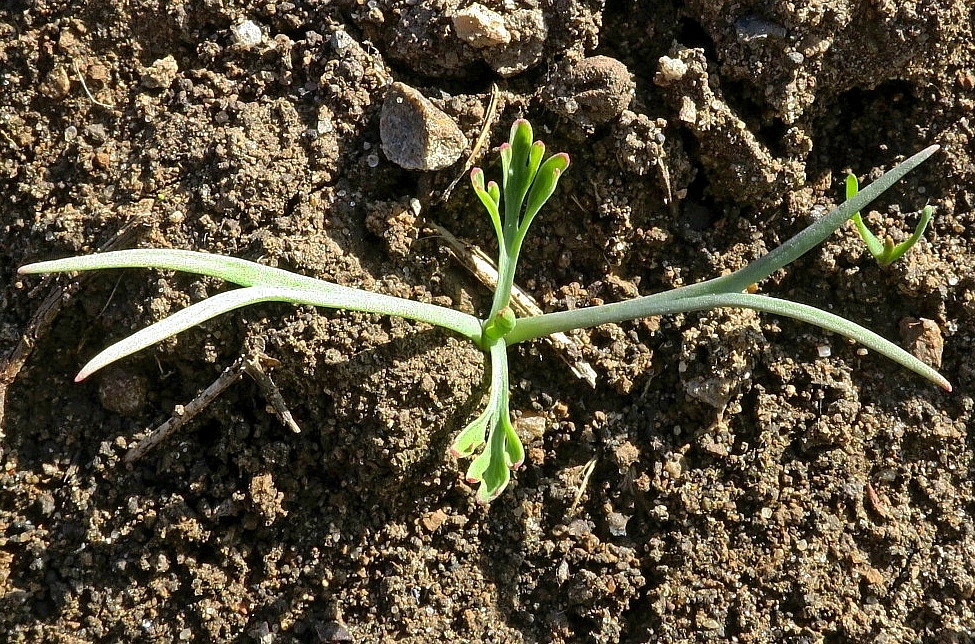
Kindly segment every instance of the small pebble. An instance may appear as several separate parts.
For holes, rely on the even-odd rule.
[[[146,378],[141,374],[120,367],[107,370],[99,380],[98,393],[100,403],[106,409],[124,416],[133,416],[139,414],[145,405],[148,393],[148,383]]]
[[[454,15],[452,20],[455,32],[463,40],[478,48],[494,47],[507,44],[511,41],[511,35],[504,23],[503,17],[496,12],[478,3],[474,3],[468,7],[459,11]]]
[[[262,43],[263,35],[261,29],[254,21],[247,20],[231,28],[232,35],[235,43],[244,48],[250,48]]]
[[[546,90],[550,98],[550,108],[586,129],[617,119],[630,104],[635,90],[635,85],[629,70],[621,61],[605,56],[594,56],[577,62],[556,79]]]
[[[47,515],[51,515],[56,508],[56,503],[54,497],[48,493],[42,493],[38,498],[38,505],[42,514]]]
[[[438,530],[449,517],[442,509],[438,509],[421,518],[421,523],[428,532],[434,532]]]
[[[152,65],[144,70],[142,76],[141,81],[144,86],[151,89],[165,89],[170,87],[178,74],[178,66],[176,60],[171,54],[164,58],[158,59],[152,63]]]
[[[353,641],[352,635],[344,625],[334,621],[327,623],[316,625],[316,633],[320,642],[349,642]]]
[[[754,40],[763,40],[769,38],[781,39],[786,37],[787,32],[786,28],[782,26],[755,15],[750,15],[740,19],[735,22],[735,27],[736,33],[739,39],[745,42],[750,42]]]
[[[427,171],[443,169],[457,161],[468,145],[467,139],[453,120],[412,87],[397,82],[390,87],[382,107],[380,121],[380,131],[383,152],[390,160],[406,169]]]
[[[332,35],[330,39],[330,43],[335,50],[340,53],[355,46],[357,41],[344,30],[337,30]]]
[[[544,435],[546,428],[546,421],[544,416],[538,415],[529,415],[525,414],[516,421],[516,429],[523,441],[530,442],[539,439]]]
[[[677,58],[672,58],[667,56],[659,57],[658,64],[658,70],[654,78],[654,82],[660,86],[667,86],[682,79],[688,70],[687,64],[683,61]]]
[[[66,69],[62,66],[55,66],[46,76],[44,80],[40,85],[39,89],[42,94],[54,100],[60,100],[66,97],[70,93],[71,82]]]
[[[617,512],[613,512],[608,515],[607,520],[607,526],[611,535],[618,537],[623,537],[627,535],[627,524],[631,517],[622,514]]]
[[[900,325],[900,334],[902,342],[915,357],[936,368],[941,368],[944,342],[940,326],[934,321],[929,319],[908,317],[901,320]]]

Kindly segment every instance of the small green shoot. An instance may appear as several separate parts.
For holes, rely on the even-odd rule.
[[[889,266],[903,255],[921,239],[934,213],[934,208],[927,204],[922,211],[920,219],[912,235],[906,240],[897,245],[888,234],[882,242],[869,230],[858,211],[853,214],[852,219],[857,231],[870,253],[882,268]],[[859,184],[855,175],[851,174],[846,177],[845,185],[846,199],[850,200],[859,193]]]
[[[256,302],[279,301],[384,314],[412,319],[447,328],[475,344],[487,354],[491,376],[486,407],[454,440],[449,451],[457,458],[472,458],[465,478],[478,486],[477,497],[485,503],[497,497],[510,482],[510,472],[524,463],[525,449],[512,423],[509,408],[508,346],[559,332],[659,315],[715,309],[720,307],[749,308],[800,320],[855,340],[950,391],[952,386],[936,370],[882,337],[846,319],[809,305],[743,292],[814,248],[852,216],[858,222],[860,210],[935,152],[934,145],[909,158],[860,192],[856,183],[848,184],[847,201],[763,257],[731,274],[668,291],[616,303],[517,319],[509,305],[518,260],[529,226],[553,193],[570,160],[564,152],[545,159],[545,145],[533,140],[532,128],[525,119],[513,123],[508,142],[501,145],[502,183],[485,182],[483,170],[474,167],[470,176],[474,191],[487,212],[498,239],[499,278],[489,315],[484,320],[456,310],[342,286],[240,259],[183,250],[143,249],[111,252],[31,264],[21,268],[19,273],[46,273],[134,267],[164,269],[213,276],[244,287],[219,294],[191,306],[124,339],[97,354],[75,378],[81,380],[109,364],[215,316]],[[917,241],[931,215],[928,208],[912,239],[889,250],[858,224],[871,252],[892,262]]]

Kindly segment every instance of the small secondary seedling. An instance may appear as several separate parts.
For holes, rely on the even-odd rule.
[[[458,457],[474,457],[467,471],[467,480],[479,484],[478,498],[487,503],[507,487],[511,472],[524,462],[524,448],[510,420],[507,349],[510,345],[560,332],[658,315],[723,308],[748,308],[801,320],[855,340],[950,391],[950,384],[936,370],[882,337],[846,319],[811,306],[743,291],[805,254],[866,205],[936,151],[938,146],[928,147],[891,170],[861,192],[855,191],[843,204],[758,260],[731,274],[668,291],[616,303],[517,319],[509,305],[518,258],[531,223],[553,192],[570,159],[564,153],[545,158],[545,145],[533,140],[532,128],[525,119],[514,122],[508,141],[500,146],[503,183],[485,182],[483,170],[474,167],[470,177],[475,191],[488,214],[498,239],[499,278],[489,315],[484,320],[453,309],[356,289],[235,258],[182,250],[142,249],[118,251],[37,263],[21,267],[20,273],[41,273],[136,267],[174,270],[217,277],[244,287],[201,301],[116,343],[95,356],[78,374],[77,381],[121,358],[225,312],[258,302],[279,301],[400,316],[444,327],[470,340],[487,354],[491,370],[487,407],[454,440],[450,452]]]
[[[859,235],[865,244],[868,250],[881,267],[887,267],[898,259],[919,241],[932,217],[934,210],[932,206],[926,205],[922,211],[920,219],[912,235],[906,240],[897,245],[888,234],[882,242],[872,233],[863,221],[859,211],[853,214],[852,219]],[[859,184],[855,175],[851,174],[846,177],[845,187],[847,200],[851,199],[859,193]]]

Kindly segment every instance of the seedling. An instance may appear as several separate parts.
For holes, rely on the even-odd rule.
[[[934,210],[932,206],[926,205],[922,211],[920,219],[912,235],[900,244],[896,244],[888,234],[882,243],[869,229],[864,222],[859,211],[853,214],[852,219],[859,235],[864,242],[868,250],[881,267],[887,267],[898,259],[919,241],[932,217]],[[845,184],[847,201],[851,199],[859,193],[859,184],[855,175],[851,174],[847,176]]]
[[[503,183],[485,182],[483,170],[475,167],[470,174],[474,190],[489,215],[498,240],[499,279],[489,315],[483,319],[452,309],[343,286],[240,259],[183,250],[146,249],[118,251],[31,264],[21,268],[20,273],[46,273],[134,267],[165,269],[212,276],[243,286],[201,301],[116,343],[95,356],[77,375],[77,382],[121,358],[228,311],[258,302],[279,301],[399,316],[443,327],[471,341],[488,355],[491,376],[486,409],[461,431],[450,448],[457,458],[474,457],[467,470],[467,480],[479,484],[478,499],[487,502],[497,497],[509,483],[510,473],[524,462],[524,448],[510,420],[507,349],[511,345],[560,332],[658,315],[715,309],[720,307],[747,308],[798,319],[855,340],[950,391],[950,383],[934,369],[882,337],[846,319],[811,306],[744,291],[811,250],[858,211],[936,151],[938,146],[928,147],[891,170],[861,192],[855,191],[845,203],[760,259],[731,274],[668,291],[616,303],[517,319],[509,305],[515,272],[527,231],[570,163],[567,154],[557,154],[544,161],[545,145],[533,141],[532,128],[526,120],[517,120],[511,128],[509,141],[500,147]]]

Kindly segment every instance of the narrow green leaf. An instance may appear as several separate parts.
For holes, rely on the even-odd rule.
[[[503,428],[499,427],[501,420],[497,420],[491,430],[485,453],[488,457],[488,462],[481,475],[481,483],[478,493],[478,500],[487,503],[494,499],[503,491],[510,481],[510,471],[507,460],[507,453],[505,448],[506,434]]]
[[[248,287],[219,294],[192,305],[127,337],[103,350],[87,363],[75,378],[75,382],[80,382],[98,370],[118,360],[170,337],[219,315],[244,306],[273,300],[284,301],[291,301],[296,294],[294,289],[282,289],[271,287]]]
[[[536,215],[553,194],[560,178],[569,165],[569,156],[563,152],[548,158],[538,171],[527,198],[527,204],[524,217],[519,228],[519,237],[523,239]]]
[[[679,288],[659,295],[661,300],[693,297],[710,293],[743,291],[752,284],[759,283],[771,274],[794,261],[822,242],[856,212],[864,208],[904,176],[938,151],[939,146],[933,145],[917,153],[890,170],[847,201],[756,261],[731,274]]]
[[[501,159],[502,169],[502,184],[503,192],[507,192],[511,175],[512,161],[512,146],[510,142],[504,142],[499,147],[499,155]]]
[[[525,119],[518,119],[512,126],[509,139],[510,149],[510,162],[505,171],[505,177],[503,186],[504,208],[504,218],[506,239],[510,242],[519,224],[523,202],[529,188],[534,177],[534,173],[529,173],[533,152],[531,125]]]
[[[812,324],[848,337],[883,355],[949,391],[952,386],[937,371],[906,351],[875,333],[853,322],[814,307],[767,296],[741,293],[717,293],[684,298],[665,299],[648,296],[617,303],[517,319],[515,328],[505,339],[509,345],[525,340],[570,330],[626,321],[652,316],[713,309],[722,307],[737,308],[748,308],[789,317]]]
[[[491,450],[486,446],[484,450],[475,458],[471,462],[465,475],[465,477],[468,483],[478,483],[483,481],[485,473],[490,465],[492,457]]]
[[[489,194],[497,207],[500,205],[500,200],[501,192],[499,187],[497,183],[493,181],[489,181],[487,185],[487,190]]]
[[[239,285],[298,289],[303,295],[300,303],[330,308],[337,308],[391,315],[420,321],[450,329],[480,345],[481,341],[481,322],[474,316],[449,308],[344,286],[241,259],[193,251],[166,249],[135,249],[109,252],[35,263],[21,267],[18,272],[24,274],[83,271],[114,268],[150,268],[179,271],[216,277]]]
[[[862,219],[861,213],[858,211],[852,215],[852,220],[858,233],[871,255],[878,260],[883,257],[885,252],[883,243],[871,232]],[[857,177],[853,174],[849,174],[846,179],[845,185],[846,201],[853,198],[859,193],[859,185]]]
[[[525,453],[523,445],[507,413],[498,418],[505,436],[505,447],[506,463],[509,468],[513,470],[520,468],[524,461],[525,457]],[[505,411],[507,411],[507,405],[505,405]]]
[[[488,408],[460,432],[452,444],[450,450],[451,455],[457,458],[466,458],[472,456],[475,450],[485,443],[485,438],[488,426],[492,420],[491,415],[494,410]]]
[[[497,190],[497,184],[492,181],[488,185],[488,189],[485,189],[484,180],[484,174],[482,169],[476,167],[471,170],[471,180],[475,193],[488,213],[499,242],[500,254],[504,254],[506,245],[503,233],[501,217],[498,208],[498,203],[490,188],[493,184],[495,190]]]
[[[899,244],[885,257],[885,262],[880,265],[884,266],[888,266],[901,257],[921,239],[933,215],[934,209],[931,205],[923,207],[920,219],[913,233],[910,238]]]

